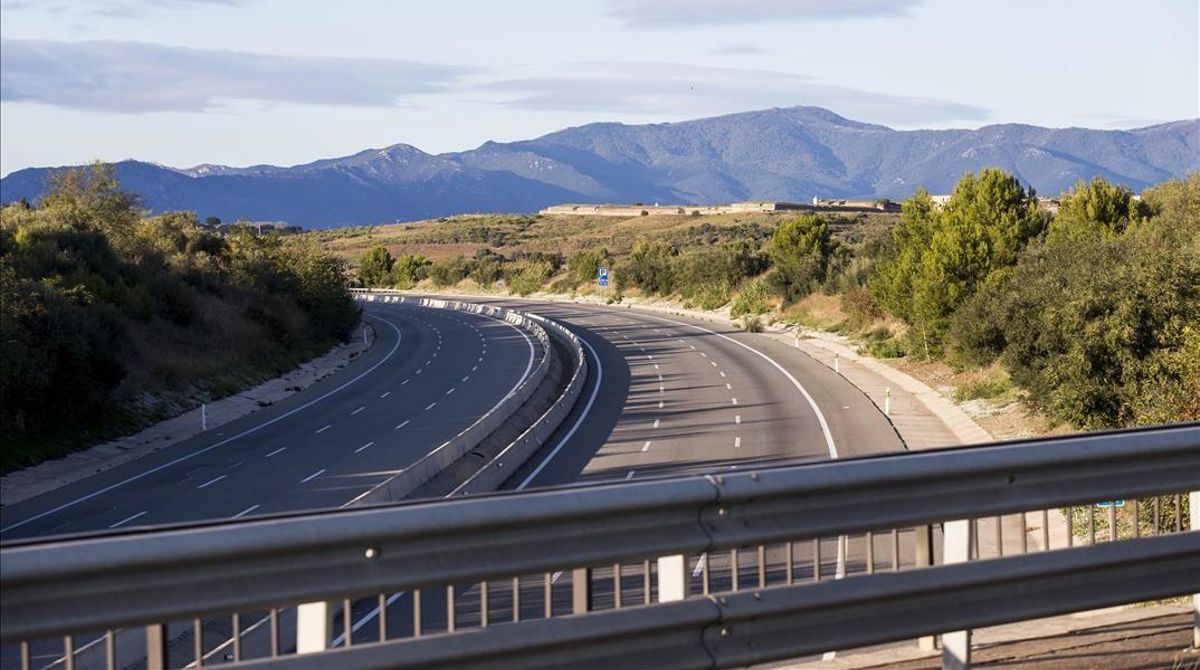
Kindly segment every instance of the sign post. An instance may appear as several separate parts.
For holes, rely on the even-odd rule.
[[[598,267],[597,274],[598,285],[601,287],[607,287],[609,284],[609,268],[605,267]]]

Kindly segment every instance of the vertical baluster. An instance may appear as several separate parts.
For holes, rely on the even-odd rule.
[[[1114,500],[1108,507],[1109,542],[1116,541],[1118,538],[1117,525],[1117,508]]]
[[[1073,506],[1068,506],[1066,512],[1067,534],[1067,545],[1069,549],[1074,546],[1074,527]]]
[[[1161,532],[1161,522],[1160,518],[1161,514],[1161,505],[1159,496],[1155,496],[1153,502],[1153,533],[1156,535]]]
[[[74,640],[72,635],[66,635],[63,639],[63,643],[64,653],[63,651],[64,666],[65,670],[74,670],[75,666],[75,655]]]
[[[874,550],[873,533],[869,531],[865,533],[866,551],[866,561],[868,574],[874,574]]]
[[[739,590],[740,584],[739,550],[736,547],[730,550],[731,574],[731,590],[735,592]]]
[[[343,636],[345,640],[344,646],[348,648],[352,646],[352,601],[348,598],[344,598],[342,603],[343,625]]]
[[[1182,521],[1181,498],[1181,494],[1174,494],[1175,529],[1176,533],[1182,532]]]
[[[995,534],[995,538],[997,549],[997,557],[1004,557],[1002,526],[1002,516],[996,516]]]
[[[821,578],[821,553],[820,538],[814,538],[813,543],[813,578],[814,582],[819,582]]]
[[[980,523],[980,518],[972,520],[973,529],[972,533],[973,539],[973,543],[974,559],[978,559],[981,557],[980,546],[980,539],[983,533],[981,532]]]
[[[706,551],[706,553],[702,554],[700,560],[702,564],[702,591],[704,595],[709,595],[711,592],[711,562]]]
[[[115,640],[115,636],[114,631],[110,629],[105,634],[105,666],[107,670],[116,670],[117,666]]]
[[[196,667],[203,667],[204,661],[202,627],[202,622],[200,618],[195,618],[193,621],[193,641],[194,663]]]
[[[480,585],[480,625],[484,628],[488,627],[489,623],[489,602],[488,583],[485,579]]]
[[[757,549],[758,584],[760,588],[766,588],[766,556],[765,545],[759,545]]]
[[[1096,524],[1095,505],[1088,505],[1089,523],[1089,543],[1093,546],[1096,542]]]
[[[1141,535],[1140,530],[1140,502],[1137,498],[1132,500],[1133,532],[1133,537],[1138,539]]]
[[[1020,520],[1020,545],[1021,555],[1024,555],[1028,553],[1028,529],[1026,512],[1022,511],[1019,516]]]
[[[613,564],[614,609],[622,607],[622,583],[621,564],[619,562]]]
[[[892,571],[899,571],[900,567],[900,546],[899,529],[892,529],[891,534],[892,562]]]
[[[241,647],[241,637],[240,614],[234,613],[231,618],[232,620],[232,641],[234,662],[238,662],[242,660]]]
[[[553,604],[552,581],[551,574],[548,572],[544,574],[544,614],[545,618],[551,618],[553,615]]]
[[[379,641],[383,642],[387,640],[387,610],[388,606],[386,594],[379,594],[377,606],[379,612],[378,621]]]
[[[421,589],[413,589],[413,637],[421,637],[423,625],[422,598],[422,593]]]
[[[520,577],[512,577],[512,622],[518,622],[521,620],[520,605]]]
[[[652,580],[650,562],[648,559],[643,561],[643,580],[644,604],[650,604],[652,601]]]
[[[277,608],[271,608],[270,613],[270,649],[272,657],[278,657],[280,653],[280,639],[279,614]]]
[[[794,542],[789,540],[786,544],[786,548],[785,557],[786,565],[785,569],[786,573],[786,584],[791,585],[795,583]]]
[[[447,632],[455,632],[457,627],[456,606],[456,592],[453,584],[446,587],[447,628]]]
[[[1050,549],[1049,518],[1048,510],[1043,509],[1041,512],[1042,540],[1043,544],[1043,551],[1046,551]]]

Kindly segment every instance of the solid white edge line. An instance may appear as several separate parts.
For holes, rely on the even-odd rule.
[[[398,349],[402,338],[401,331],[394,323],[376,315],[369,315],[364,312],[364,316],[386,323],[397,333],[397,339],[392,348],[386,355],[369,368],[350,380],[320,396],[302,405],[261,424],[252,427],[238,434],[112,484],[93,492],[7,526],[0,529],[0,534],[28,524],[138,480],[184,461],[235,441],[276,423],[324,400],[362,379],[377,369],[392,357]]]
[[[317,477],[322,474],[327,470],[322,468],[300,481],[300,483],[306,483]]]
[[[520,490],[528,486],[555,457],[567,442],[572,438],[589,414],[597,398],[603,377],[603,368],[598,354],[592,345],[580,336],[580,342],[585,346],[595,362],[596,376],[595,384],[587,402],[582,412],[570,429],[559,441],[546,457],[516,488]]]
[[[240,518],[259,508],[260,506],[259,504],[255,504],[236,514],[232,518]]]
[[[110,529],[119,527],[136,519],[148,513],[148,511],[142,511],[115,523],[109,526]]]

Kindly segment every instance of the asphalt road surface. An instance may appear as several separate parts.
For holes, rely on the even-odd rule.
[[[342,506],[458,433],[495,405],[530,372],[539,346],[536,339],[506,322],[485,316],[399,304],[367,304],[367,321],[376,329],[376,344],[344,368],[282,402],[132,462],[40,496],[6,507],[0,513],[0,535],[5,541],[28,537]]]

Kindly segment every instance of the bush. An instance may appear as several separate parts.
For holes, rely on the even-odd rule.
[[[969,381],[957,386],[954,391],[954,398],[956,402],[963,402],[978,399],[996,399],[1010,392],[1013,388],[1010,379],[1003,377],[989,376],[983,378]]]
[[[864,289],[856,288],[843,293],[840,298],[840,307],[847,317],[850,327],[856,329],[861,328],[871,323],[884,318],[885,314],[872,295]]]
[[[733,302],[730,311],[731,316],[736,317],[747,315],[756,315],[768,312],[771,308],[768,302],[769,293],[764,279],[754,279],[743,284]]]

